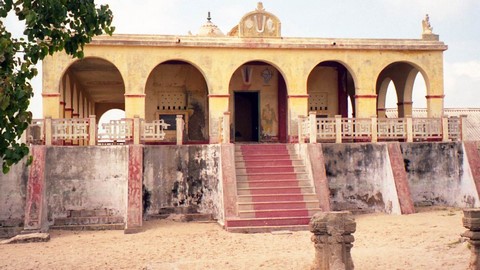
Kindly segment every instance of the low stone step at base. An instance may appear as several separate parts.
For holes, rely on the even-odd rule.
[[[21,233],[24,228],[22,227],[0,227],[0,238],[10,238],[15,236]]]
[[[108,230],[124,230],[125,228],[125,224],[121,223],[117,223],[119,224],[99,224],[79,225],[56,225],[50,226],[50,230],[61,230],[80,231],[87,231]]]
[[[279,226],[304,225],[308,225],[311,217],[307,216],[301,217],[281,217],[259,218],[243,218],[227,219],[224,224],[228,227],[246,227]]]
[[[229,232],[236,233],[268,233],[282,231],[292,231],[290,232],[299,231],[305,231],[309,230],[309,226],[307,225],[289,225],[285,226],[275,226],[253,227],[228,227],[225,229]]]

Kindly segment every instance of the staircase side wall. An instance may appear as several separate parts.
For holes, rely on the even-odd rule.
[[[413,201],[416,206],[445,205],[459,207],[475,207],[479,206],[478,196],[470,168],[466,156],[465,151],[461,142],[448,142],[444,143],[400,143]]]
[[[385,144],[371,144],[346,143],[342,144],[322,144],[323,153],[325,161],[325,169],[329,184],[331,203],[332,210],[340,210],[363,211],[369,212],[374,211],[392,213],[400,213],[399,203],[392,172],[389,161],[387,148]]]
[[[170,145],[166,146],[144,146],[144,178],[143,182],[145,191],[144,202],[147,206],[146,211],[148,215],[157,214],[164,214],[170,211],[176,212],[181,211],[186,211],[192,213],[199,213],[212,214],[214,218],[221,218],[223,212],[221,194],[219,193],[221,164],[220,157],[220,145],[191,145],[177,146]]]
[[[108,209],[112,215],[121,216],[125,216],[126,212],[127,200],[128,156],[128,146],[114,146],[102,147],[98,146],[88,147],[54,147],[47,147],[45,163],[46,187],[46,196],[48,208],[48,223],[53,224],[54,218],[61,217],[67,217],[69,210],[85,210]]]

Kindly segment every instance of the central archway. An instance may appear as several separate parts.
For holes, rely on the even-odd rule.
[[[229,89],[230,96],[229,109],[232,113],[232,133],[235,142],[286,142],[287,138],[287,90],[285,81],[283,76],[279,70],[271,64],[263,61],[250,61],[240,66],[233,74],[230,80]]]

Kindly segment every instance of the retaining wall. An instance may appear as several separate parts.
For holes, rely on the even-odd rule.
[[[468,161],[467,160],[462,142],[449,142],[447,143],[402,143],[400,144],[411,191],[411,195],[415,205],[444,205],[460,207],[479,207],[480,203]]]
[[[125,216],[126,208],[126,194],[128,171],[128,146],[116,146],[102,147],[98,146],[78,147],[73,146],[71,147],[48,147],[46,154],[45,179],[46,179],[46,196],[48,211],[48,220],[51,224],[54,218],[59,217],[66,217],[69,210],[85,210],[108,209],[112,215]]]
[[[395,185],[388,155],[387,145],[383,143],[372,144],[368,143],[346,143],[342,144],[321,144],[324,156],[326,173],[329,184],[330,194],[330,201],[332,210],[369,211],[377,211],[391,213],[400,213],[400,209]]]
[[[28,177],[28,171],[26,168],[26,164],[25,159],[19,163],[12,166],[8,174],[5,175],[0,171],[0,226],[23,226],[23,223],[25,215],[25,207],[26,189]]]

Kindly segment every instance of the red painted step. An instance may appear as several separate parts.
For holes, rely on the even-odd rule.
[[[302,179],[306,179],[306,173],[300,173],[290,172],[288,173],[259,173],[241,174],[237,174],[237,180],[241,180],[238,178],[242,178],[244,176],[249,180],[266,180],[285,179],[283,180],[290,179],[294,179],[298,177],[302,177]]]
[[[247,188],[238,188],[238,194],[241,195],[245,195],[250,194],[254,195],[273,194],[301,194],[311,192],[309,193],[313,192],[313,191],[312,187],[306,186],[302,187],[269,187]]]
[[[258,210],[272,210],[289,209],[293,209],[314,208],[318,208],[318,201],[308,201],[304,200],[302,201],[285,201],[273,202],[269,201],[265,202],[243,202],[238,204],[239,208],[239,211]]]
[[[294,225],[308,225],[311,218],[312,217],[307,216],[303,217],[288,217],[266,218],[254,218],[236,219],[226,220],[225,223],[227,227],[243,227],[266,226],[271,226]]]
[[[316,199],[316,195],[311,193],[309,194],[274,194],[252,195],[239,195],[237,199],[239,203],[240,202],[278,202],[282,201],[284,202],[291,201],[314,200]]]
[[[258,160],[252,159],[250,160],[238,161],[237,164],[240,165],[246,166],[259,167],[263,167],[282,166],[290,166],[294,165],[292,160],[290,159],[282,159],[262,160]]]
[[[280,186],[283,187],[295,187],[304,186],[308,184],[308,181],[304,180],[300,181],[295,179],[289,179],[287,180],[272,180],[250,181],[238,181],[237,183],[237,187],[240,188],[244,188],[265,187],[276,187]]]
[[[290,154],[275,154],[267,155],[257,154],[255,155],[239,155],[235,158],[239,158],[244,160],[261,160],[284,159],[290,159]]]
[[[304,208],[305,209],[275,209],[261,210],[247,211],[243,211],[239,212],[240,219],[241,218],[264,218],[291,217],[300,217],[309,216],[313,215],[315,211],[310,212],[310,211]]]

